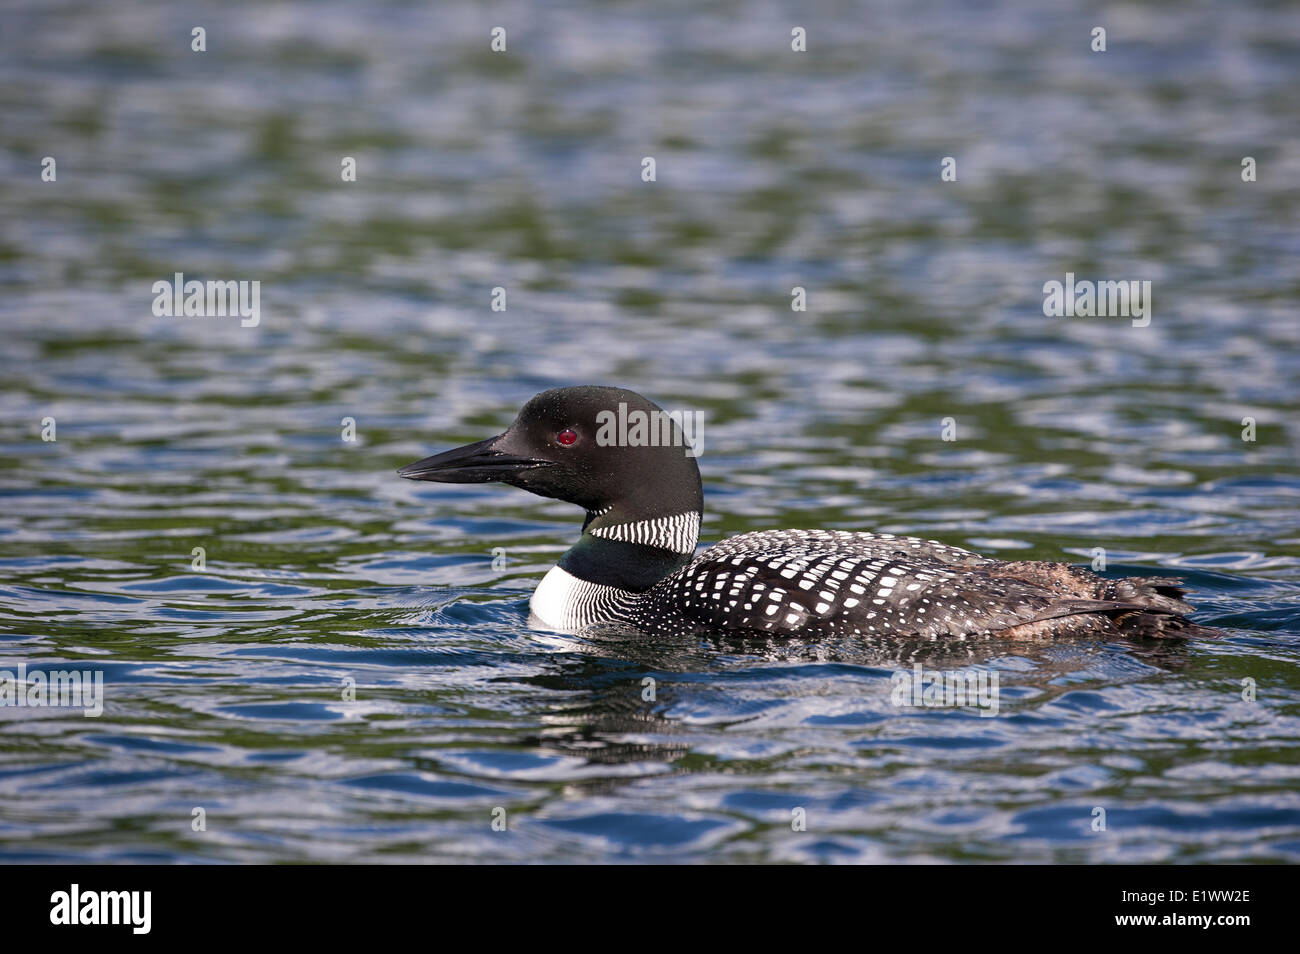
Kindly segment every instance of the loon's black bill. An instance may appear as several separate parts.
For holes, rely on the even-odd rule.
[[[408,479],[441,482],[462,483],[500,481],[511,475],[530,468],[547,465],[549,461],[515,456],[495,449],[502,436],[497,436],[422,459],[399,469],[398,475]]]

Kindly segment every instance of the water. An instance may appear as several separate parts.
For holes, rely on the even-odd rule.
[[[971,7],[911,1],[879,4],[718,4],[224,4],[194,13],[174,4],[16,2],[0,14],[0,348],[0,665],[103,671],[108,704],[97,720],[68,709],[0,707],[0,859],[8,861],[1300,861],[1300,414],[1300,328],[1296,325],[1300,10],[1279,4],[1110,5],[1106,54],[1087,49],[1097,14],[1020,1]],[[706,540],[771,527],[831,527],[921,534],[1008,558],[1087,561],[1103,546],[1112,572],[1180,576],[1196,589],[1197,621],[1225,629],[1224,640],[1157,646],[1126,643],[780,644],[564,638],[526,628],[528,593],[578,531],[576,509],[498,486],[410,484],[392,472],[418,456],[498,432],[536,390],[571,383],[615,383],[705,415]],[[261,281],[261,323],[153,317],[151,284],[178,271],[197,278]],[[1153,281],[1153,322],[1043,317],[1042,283],[1077,277]],[[913,665],[998,672],[1000,713],[894,707],[890,676]],[[508,27],[508,54],[487,50],[493,25]],[[788,50],[794,24],[808,29],[808,54]],[[340,181],[341,156],[357,158],[358,182]],[[958,159],[958,181],[939,181],[941,157]],[[190,52],[192,26],[206,27],[208,52]],[[1258,182],[1240,181],[1242,156],[1258,160]],[[57,182],[39,180],[41,157],[57,158]],[[807,288],[808,311],[790,311],[792,286]],[[639,179],[645,155],[657,158],[657,183]],[[489,310],[495,286],[507,289],[508,311]]]

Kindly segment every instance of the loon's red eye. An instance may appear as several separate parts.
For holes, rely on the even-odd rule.
[[[560,444],[566,446],[574,444],[578,437],[577,433],[571,429],[566,429],[556,434],[556,441]]]

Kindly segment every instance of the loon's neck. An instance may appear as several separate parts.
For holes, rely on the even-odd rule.
[[[570,632],[598,622],[617,621],[619,607],[632,603],[638,595],[692,561],[698,541],[701,514],[699,510],[623,521],[613,509],[588,513],[580,540],[565,553],[539,584],[529,604],[533,615],[550,628]]]
[[[630,520],[621,519],[616,510],[588,513],[580,540],[560,560],[558,565],[580,579],[633,592],[642,592],[691,561],[698,543],[701,514],[698,510]]]

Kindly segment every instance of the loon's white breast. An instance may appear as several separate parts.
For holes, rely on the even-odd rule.
[[[635,601],[637,596],[612,586],[604,585],[579,579],[558,565],[551,568],[541,580],[530,599],[530,616],[544,628],[563,633],[577,633],[588,627],[604,622],[616,621],[621,611]]]

